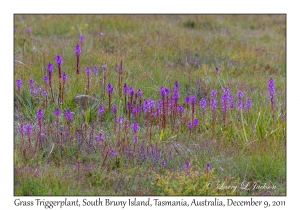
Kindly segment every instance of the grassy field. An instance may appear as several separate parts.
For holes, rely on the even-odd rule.
[[[14,159],[14,195],[286,195],[286,21],[285,15],[14,15],[14,22]]]

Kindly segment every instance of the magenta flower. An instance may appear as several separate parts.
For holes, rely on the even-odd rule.
[[[129,87],[127,90],[128,92],[130,97],[133,97],[134,93],[134,88],[133,87]]]
[[[176,89],[174,89],[173,92],[173,99],[178,99],[179,97],[179,91]]]
[[[41,92],[41,96],[44,97],[48,95],[48,94],[47,90],[42,90]]]
[[[270,99],[273,99],[274,98],[275,90],[274,86],[274,82],[273,78],[270,78],[268,82],[268,87],[269,95]]]
[[[104,106],[100,105],[98,108],[98,115],[101,115],[104,111]]]
[[[177,109],[179,114],[182,114],[184,110],[184,108],[183,107],[179,105]]]
[[[29,80],[29,85],[33,85],[34,84],[34,80],[32,79]]]
[[[48,83],[48,77],[46,76],[44,76],[43,79],[44,82],[47,83]]]
[[[184,164],[184,169],[187,170],[189,168],[190,164],[188,161]]]
[[[57,117],[60,115],[60,109],[58,107],[54,112],[54,116]]]
[[[86,71],[86,75],[89,75],[91,71],[90,67],[87,67],[85,71]]]
[[[74,49],[74,55],[77,57],[79,57],[81,53],[81,50],[79,45],[77,44]]]
[[[181,87],[180,86],[178,82],[177,80],[174,85],[174,89],[178,89],[177,90]]]
[[[26,32],[29,32],[27,33],[31,32],[31,28],[29,26],[26,30]]]
[[[238,109],[242,109],[243,107],[242,96],[243,98],[243,92],[240,90],[238,90],[237,95],[237,99],[238,99],[237,103],[237,107]]]
[[[199,121],[196,117],[193,122],[193,125],[196,126],[198,125]]]
[[[21,79],[17,79],[16,82],[16,87],[19,89],[21,87],[22,83]]]
[[[46,68],[48,72],[48,73],[52,73],[53,71],[53,65],[49,62]]]
[[[95,75],[98,75],[98,67],[95,65],[94,64],[93,71]]]
[[[107,86],[107,91],[110,95],[112,93],[114,89],[112,85],[109,83]]]
[[[128,87],[126,83],[125,83],[123,87],[123,93],[126,97],[128,91]]]
[[[44,115],[43,110],[38,110],[36,117],[37,120],[41,120],[42,119]]]
[[[244,105],[244,109],[249,109],[252,104],[252,100],[249,98],[247,98]]]
[[[115,150],[110,150],[110,155],[115,155],[116,151],[115,153]]]
[[[137,132],[138,128],[138,123],[134,122],[132,125],[132,130],[135,134]]]
[[[190,121],[187,125],[188,129],[190,130],[192,127],[192,123]]]
[[[65,84],[67,77],[66,73],[63,73],[62,78],[62,80]]]
[[[132,114],[137,114],[140,110],[141,108],[138,106],[134,107],[132,110]]]
[[[210,163],[207,163],[206,166],[206,170],[208,170],[206,171],[211,170],[211,166]]]
[[[117,121],[119,124],[123,124],[123,116],[118,116]]]
[[[206,107],[206,99],[204,98],[202,98],[199,102],[200,107],[203,109],[207,108]]]
[[[72,114],[70,110],[67,110],[64,115],[64,116],[67,121],[71,121],[72,119]]]
[[[115,104],[112,106],[112,112],[115,113],[116,113],[116,108],[117,108]]]
[[[188,96],[186,97],[184,102],[187,104],[191,103],[190,102],[190,97]]]
[[[192,95],[191,95],[189,99],[190,101],[190,103],[195,104],[196,102],[196,96]]]
[[[150,112],[152,107],[154,107],[155,104],[153,100],[149,99],[145,99],[143,105],[143,109],[145,113]]]
[[[103,134],[101,132],[98,134],[99,135],[95,137],[96,141],[102,141],[103,139]]]
[[[80,34],[79,41],[81,44],[82,42],[84,38],[84,37],[85,36],[81,35]]]
[[[143,94],[142,90],[140,89],[137,90],[137,95],[140,96]]]
[[[169,89],[164,87],[160,87],[160,93],[161,97],[165,97],[165,96],[169,95],[170,91]]]
[[[55,58],[57,64],[60,65],[62,62],[62,58],[59,53]]]
[[[27,123],[25,127],[25,132],[28,136],[29,135],[32,133],[32,125],[29,123]]]

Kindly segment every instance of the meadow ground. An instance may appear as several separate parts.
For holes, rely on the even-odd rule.
[[[14,15],[14,131],[14,195],[286,195],[286,187],[286,19],[285,15]]]

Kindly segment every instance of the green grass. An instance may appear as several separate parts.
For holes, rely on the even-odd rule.
[[[284,15],[15,15],[14,54],[15,63],[14,81],[19,78],[24,82],[19,93],[15,87],[14,103],[15,109],[14,190],[15,195],[207,195],[286,195],[286,122],[280,118],[286,113],[286,69],[285,36],[286,24]],[[124,138],[124,150],[117,150],[117,156],[106,155],[109,150],[117,148],[118,134],[114,129],[114,116],[108,110],[108,98],[103,85],[103,72],[100,66],[106,64],[108,68],[106,78],[106,84],[111,83],[114,88],[112,103],[117,105],[117,116],[123,115],[128,123],[132,124],[134,119],[128,119],[124,112],[124,97],[119,97],[117,65],[123,60],[123,79],[122,83],[143,91],[143,99],[160,100],[159,89],[162,85],[171,89],[176,80],[180,85],[180,104],[184,103],[185,96],[192,95],[197,96],[197,107],[195,115],[199,120],[197,131],[190,133],[186,125],[189,118],[176,118],[175,123],[168,118],[166,130],[152,122],[151,141],[146,126],[147,120],[141,115],[136,119],[139,124],[137,150],[133,150],[131,126],[127,129],[127,134],[122,127],[121,138]],[[228,87],[235,98],[237,90],[243,90],[244,98],[252,98],[252,105],[250,109],[238,113],[235,109],[229,112],[224,126],[220,105],[221,87]],[[56,129],[56,120],[52,113],[58,107],[57,102],[59,82],[54,58],[58,53],[63,57],[62,70],[67,76],[64,92],[64,101],[60,106],[62,114],[68,109],[72,110],[73,116],[70,126],[71,135],[66,136],[67,125],[63,115],[59,117],[59,133]],[[39,126],[35,117],[38,109],[44,109],[43,128],[46,134],[41,141],[41,147],[35,152],[21,145],[22,136],[18,131],[20,124],[30,123],[36,126],[30,140],[35,144]],[[53,63],[54,69],[52,81],[55,102],[41,97],[32,97],[29,92],[28,80],[32,78],[44,89],[43,76],[47,75],[46,66],[49,62]],[[271,190],[240,190],[232,194],[212,187],[206,193],[205,184],[209,181],[215,186],[218,181],[233,185],[244,181],[270,184],[277,187]],[[212,114],[207,110],[204,124],[198,102],[203,97],[208,97],[213,89],[218,91],[217,99],[218,103],[217,118],[214,135],[212,131]],[[83,99],[76,99],[77,95],[85,94],[86,80],[85,67],[98,65],[99,75],[91,74],[89,95],[96,99],[88,101],[85,107]],[[76,58],[73,52],[80,35],[84,35],[80,60],[80,75],[76,79]],[[105,106],[102,131],[105,139],[102,143],[93,141],[100,131],[97,107],[101,104]],[[272,112],[268,95],[268,81],[270,77],[274,78],[276,94],[275,99],[276,107]],[[205,163],[211,163],[211,180],[206,181]],[[190,164],[189,172],[184,170],[184,165],[188,160]],[[176,123],[180,123],[178,129],[171,129]],[[166,160],[167,165],[162,167],[161,160]],[[27,27],[31,27],[31,33],[26,32]],[[101,29],[103,36],[98,35]],[[221,69],[217,74],[216,67]],[[23,139],[27,142],[26,134]],[[75,163],[79,161],[79,168]]]

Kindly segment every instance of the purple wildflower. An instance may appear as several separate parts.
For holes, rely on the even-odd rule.
[[[89,75],[91,71],[90,67],[87,67],[85,71],[87,76],[88,75]]]
[[[132,114],[137,114],[140,110],[141,108],[138,106],[134,107],[132,110]]]
[[[116,108],[117,108],[115,104],[112,106],[112,112],[115,113],[116,113]]]
[[[65,119],[68,121],[70,121],[72,118],[72,114],[70,110],[67,110],[64,115]]]
[[[47,68],[48,73],[52,73],[53,71],[53,65],[49,62],[47,65],[46,70]]]
[[[215,98],[211,98],[210,102],[210,106],[211,110],[215,110],[217,106],[217,102]]]
[[[74,49],[74,55],[77,57],[79,57],[81,53],[81,50],[79,45],[77,44]]]
[[[181,114],[183,113],[184,109],[183,107],[179,105],[177,109],[178,113]]]
[[[57,117],[60,115],[60,109],[58,107],[54,112],[54,116]]]
[[[190,97],[188,96],[186,97],[184,102],[187,104],[191,103],[190,102]]]
[[[204,98],[202,98],[199,102],[200,107],[203,109],[207,108],[206,107],[206,99]]]
[[[123,87],[123,92],[126,97],[128,91],[128,87],[126,83],[125,83]]]
[[[102,141],[103,139],[103,134],[101,132],[98,134],[99,135],[95,137],[96,141]]]
[[[98,115],[101,115],[104,111],[104,106],[100,105],[98,108]]]
[[[31,32],[31,28],[29,26],[26,30],[26,32],[29,32],[27,33]]]
[[[170,93],[170,90],[169,89],[164,87],[160,87],[160,93],[161,97],[164,97]]]
[[[67,78],[66,72],[65,74],[64,72],[62,76],[62,80],[65,84],[65,82]]]
[[[216,72],[219,72],[220,70],[221,69],[217,67],[216,70]]]
[[[47,90],[42,90],[41,92],[41,96],[44,97],[48,95],[48,94]]]
[[[37,120],[41,120],[42,119],[44,115],[43,110],[38,110],[36,117]]]
[[[181,87],[180,86],[178,82],[177,80],[174,85],[174,89],[178,89],[177,90]]]
[[[25,132],[28,136],[29,135],[32,133],[32,127],[30,123],[27,123],[25,127]]]
[[[154,101],[149,99],[145,99],[147,100],[144,100],[143,107],[144,112],[146,112],[146,113],[151,111],[151,108],[154,107]]]
[[[211,170],[211,166],[210,163],[207,163],[206,166],[206,170],[208,170],[206,171]]]
[[[199,122],[199,121],[196,117],[193,122],[193,126],[197,126]]]
[[[103,64],[105,65],[103,65],[100,67],[104,70],[107,70],[107,65]]]
[[[109,83],[107,86],[107,91],[110,95],[112,93],[114,89],[112,85]]]
[[[137,90],[137,95],[140,96],[143,94],[142,90],[140,89]]]
[[[216,90],[212,90],[210,95],[212,99],[213,98],[216,98],[217,92]]]
[[[173,97],[174,99],[178,99],[179,97],[179,91],[176,89],[174,89],[173,92]]]
[[[271,100],[274,98],[275,90],[274,86],[274,82],[273,78],[270,78],[268,82],[268,86],[269,96]]]
[[[187,126],[189,130],[192,128],[192,123],[190,121]]]
[[[62,62],[62,58],[59,53],[55,58],[57,64],[60,65]]]
[[[123,118],[124,120],[123,116],[118,116],[117,121],[118,122],[120,123],[118,124],[123,124]]]
[[[29,82],[30,85],[33,85],[34,84],[34,80],[32,79],[30,79]]]
[[[80,35],[79,40],[80,43],[82,43],[84,36],[82,35]]]
[[[196,96],[193,95],[189,97],[189,99],[190,103],[195,104],[196,102]]]
[[[163,161],[161,162],[163,166],[166,166],[166,161],[165,160],[161,160]]]
[[[94,74],[98,75],[98,67],[95,65],[94,64],[93,70]]]
[[[115,150],[110,150],[110,155],[115,155],[116,151],[115,153]]]
[[[17,79],[16,82],[16,87],[19,89],[21,87],[22,83],[21,79]]]
[[[48,78],[49,77],[45,76],[44,75],[43,80],[46,84],[48,82]]]
[[[131,98],[132,96],[133,98],[134,92],[134,88],[133,87],[129,87],[127,90]]]
[[[249,98],[247,98],[244,105],[244,109],[249,109],[252,104],[252,100]]]
[[[184,164],[184,169],[187,170],[189,168],[190,164],[188,161]]]
[[[135,134],[137,132],[138,128],[138,123],[134,122],[132,125],[132,130]]]
[[[242,99],[243,95],[243,92],[240,90],[238,90],[237,93],[237,97],[238,99]]]

